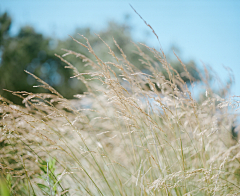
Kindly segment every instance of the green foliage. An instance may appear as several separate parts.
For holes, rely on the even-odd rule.
[[[8,37],[9,30],[11,25],[11,18],[7,15],[9,14],[5,13],[1,15],[0,18],[0,25],[1,23],[0,28],[0,46],[1,48],[4,44],[5,39]]]
[[[51,158],[47,161],[39,161],[41,171],[44,173],[40,174],[39,173],[39,178],[43,180],[44,180],[45,184],[39,183],[37,183],[37,186],[40,188],[44,195],[57,195],[59,192],[59,190],[62,190],[61,184],[60,185],[60,180],[59,180],[56,178],[62,174],[56,174],[56,160]],[[66,190],[64,190],[62,191],[67,192],[67,188]]]
[[[42,79],[46,80],[51,85],[58,88],[63,87],[64,94],[68,94],[67,82],[64,80],[68,80],[70,74],[68,70],[63,71],[64,67],[60,62],[54,55],[54,51],[49,48],[49,45],[51,40],[47,38],[44,38],[41,34],[37,33],[30,27],[23,27],[20,31],[16,37],[11,37],[5,40],[2,52],[2,55],[0,69],[1,76],[0,81],[0,92],[2,95],[10,100],[20,104],[21,100],[15,96],[10,93],[2,91],[3,89],[14,90],[27,90],[36,93],[42,91],[38,89],[31,87],[37,83],[23,71],[28,70],[36,74],[40,75]],[[65,86],[61,84],[66,84]]]
[[[7,175],[7,183],[6,180],[2,177],[4,176],[1,176],[0,181],[0,190],[1,196],[10,196],[9,183],[8,183],[10,179],[9,180],[9,175]]]

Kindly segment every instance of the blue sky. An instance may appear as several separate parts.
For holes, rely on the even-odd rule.
[[[195,60],[200,67],[202,63],[212,66],[215,71],[219,74],[220,78],[226,79],[227,73],[223,66],[230,67],[235,75],[235,84],[232,89],[232,94],[236,95],[240,95],[240,77],[237,75],[240,74],[240,1],[235,0],[223,1],[178,1],[168,0],[170,1],[152,0],[144,1],[138,0],[104,1],[82,0],[26,0],[2,0],[0,3],[0,12],[8,11],[13,18],[12,34],[15,34],[22,25],[32,25],[37,31],[49,36],[55,36],[59,38],[64,38],[72,34],[77,27],[91,27],[96,31],[107,26],[107,22],[111,20],[119,22],[124,22],[124,15],[130,14],[130,23],[133,28],[132,35],[136,41],[144,41],[151,46],[159,47],[156,39],[149,28],[144,23],[134,12],[129,5],[129,2],[153,28],[159,37],[162,47],[166,52],[174,44],[180,48],[182,58],[186,60],[191,59]],[[146,34],[151,34],[146,39]]]

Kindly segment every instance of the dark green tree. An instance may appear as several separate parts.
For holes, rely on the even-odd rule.
[[[7,26],[6,23],[7,23],[9,27],[3,29],[7,29],[0,35],[4,35],[1,38],[2,42],[1,49],[0,80],[0,94],[4,97],[18,104],[21,104],[21,99],[15,96],[10,93],[3,90],[3,89],[7,89],[13,91],[28,91],[37,93],[38,92],[44,92],[44,90],[39,88],[33,88],[33,85],[37,85],[36,80],[23,71],[26,70],[38,76],[42,79],[61,92],[64,96],[68,98],[72,95],[71,93],[73,89],[68,84],[69,77],[72,75],[70,70],[64,69],[64,65],[55,55],[54,44],[54,40],[50,38],[45,38],[42,34],[35,32],[32,27],[22,27],[16,37],[11,37],[9,35],[10,19],[5,14],[0,18],[4,18],[4,20],[1,20],[1,26]],[[82,93],[81,89],[78,93]],[[77,91],[73,91],[75,93]]]
[[[6,12],[0,16],[0,25],[1,23],[0,28],[0,46],[1,48],[4,44],[4,40],[8,37],[11,24],[11,19]]]

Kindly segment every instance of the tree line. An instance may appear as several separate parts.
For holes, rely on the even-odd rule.
[[[0,95],[17,104],[21,104],[21,99],[4,90],[5,89],[13,91],[25,91],[37,93],[46,91],[43,89],[32,87],[38,83],[33,77],[24,72],[24,69],[36,75],[53,87],[66,98],[73,98],[73,94],[80,94],[86,91],[86,87],[79,81],[75,78],[70,78],[72,75],[72,70],[64,68],[65,64],[54,54],[63,54],[62,48],[69,49],[81,53],[94,60],[94,58],[90,56],[88,51],[73,41],[71,37],[62,40],[55,37],[45,37],[42,33],[36,32],[34,28],[30,26],[24,26],[19,29],[17,35],[13,36],[10,35],[10,31],[12,23],[12,19],[8,13],[0,14]],[[130,26],[126,24],[121,24],[114,22],[109,22],[107,28],[100,30],[96,33],[112,48],[116,55],[121,55],[121,53],[114,43],[113,37],[127,56],[129,61],[143,71],[144,67],[139,61],[139,55],[133,52],[137,48],[132,44],[133,39]],[[73,37],[79,40],[84,41],[82,37],[77,34],[81,34],[87,37],[92,46],[93,50],[98,54],[100,58],[107,61],[110,56],[105,45],[93,31],[91,28],[78,28],[72,36]],[[87,72],[89,68],[84,66],[85,63],[79,59],[69,57],[72,64],[81,72]],[[199,80],[199,76],[196,70],[196,64],[192,61],[184,62],[192,75]],[[170,57],[169,61],[174,68],[181,73],[183,69],[176,57],[174,58]],[[143,48],[143,52],[151,56],[152,54],[147,48]],[[167,79],[167,72],[166,74],[162,68],[163,74]],[[189,82],[189,78],[182,78],[187,82]]]

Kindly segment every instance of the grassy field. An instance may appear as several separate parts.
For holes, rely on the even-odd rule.
[[[94,61],[74,51],[66,50],[64,55],[58,57],[66,63],[66,68],[73,70],[73,75],[84,83],[89,91],[82,95],[76,95],[76,100],[68,100],[63,97],[54,89],[36,76],[28,73],[41,83],[38,87],[48,89],[49,93],[35,94],[28,92],[10,92],[22,98],[25,107],[15,105],[0,96],[0,110],[1,182],[1,195],[120,195],[170,195],[176,196],[185,195],[240,195],[240,169],[239,165],[240,151],[240,145],[231,131],[234,119],[229,107],[238,107],[237,97],[226,99],[222,98],[213,91],[209,82],[210,77],[207,71],[201,75],[202,82],[195,82],[183,63],[184,73],[179,73],[169,64],[163,51],[159,51],[140,44],[135,46],[139,56],[139,62],[145,65],[144,73],[128,61],[126,54],[116,45],[123,55],[117,57],[109,46],[103,48],[109,55],[110,62],[103,62],[94,51],[86,38],[86,43],[76,43],[90,52],[95,59]],[[89,69],[89,73],[81,73],[69,62],[63,58],[69,55],[85,62]],[[195,86],[200,86],[204,90],[204,94],[199,93],[199,98],[193,98],[193,91],[200,92]],[[147,47],[155,57],[151,58],[142,52],[142,47]],[[168,80],[163,75],[159,67],[163,67],[168,74]],[[221,89],[222,95],[227,93],[228,85]],[[188,78],[191,82],[186,85],[182,77]]]

